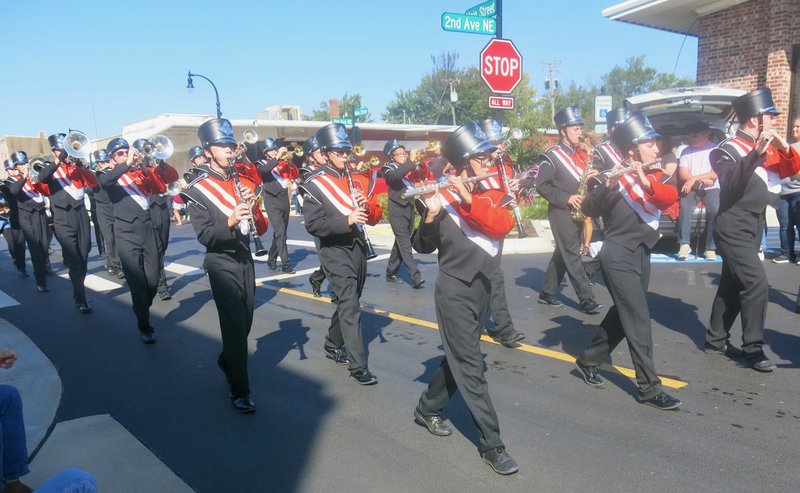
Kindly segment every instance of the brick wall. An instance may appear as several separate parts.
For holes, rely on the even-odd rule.
[[[749,91],[765,85],[771,88],[776,105],[781,112],[778,127],[786,131],[788,118],[797,114],[796,109],[789,107],[792,87],[792,76],[791,67],[793,46],[800,43],[800,0],[752,0],[742,4],[702,17],[698,21],[699,44],[698,49],[698,85],[706,84],[737,88]],[[794,86],[800,85],[800,81],[794,80]]]

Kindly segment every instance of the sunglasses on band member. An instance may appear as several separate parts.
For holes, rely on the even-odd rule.
[[[115,151],[113,155],[117,157],[127,156],[126,155],[130,152],[126,149],[122,150]]]

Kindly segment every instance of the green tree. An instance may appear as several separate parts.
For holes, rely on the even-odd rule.
[[[613,103],[615,107],[621,105],[624,99],[630,96],[646,93],[651,91],[676,87],[687,87],[695,85],[695,80],[688,78],[679,78],[673,74],[657,72],[654,68],[644,66],[645,55],[640,56],[628,58],[624,67],[616,66],[606,74],[602,76],[602,81],[605,88],[605,93],[613,96]]]
[[[353,117],[355,109],[362,107],[362,97],[359,93],[351,94],[345,93],[340,100],[340,117]],[[322,101],[319,106],[318,109],[314,110],[311,115],[304,115],[304,119],[316,121],[326,121],[330,120],[330,109],[328,101]],[[360,122],[370,122],[374,121],[371,116],[358,118]]]

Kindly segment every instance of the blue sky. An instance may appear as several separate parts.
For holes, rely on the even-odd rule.
[[[185,0],[99,1],[3,0],[0,4],[0,50],[4,68],[0,83],[0,135],[34,135],[39,129],[48,134],[76,127],[92,137],[119,133],[123,125],[165,113],[215,113],[213,91],[207,81],[197,80],[192,95],[185,89],[188,69],[212,78],[219,90],[224,117],[253,118],[266,106],[277,104],[299,105],[306,114],[330,97],[341,97],[345,92],[362,94],[364,104],[377,119],[397,90],[411,90],[432,67],[431,56],[446,51],[458,51],[460,66],[477,66],[479,53],[491,37],[443,31],[441,27],[441,12],[463,12],[479,0],[445,0],[229,1]],[[646,64],[664,72],[674,72],[679,76],[696,76],[697,39],[689,37],[678,59],[683,36],[611,21],[602,17],[601,10],[618,2],[611,0],[564,0],[557,2],[504,0],[504,37],[513,40],[523,56],[523,68],[540,92],[544,81],[544,60],[559,60],[561,83],[597,83],[601,75],[632,56],[646,55]]]

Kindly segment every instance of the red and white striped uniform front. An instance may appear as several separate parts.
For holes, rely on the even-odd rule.
[[[68,194],[75,200],[83,200],[85,193],[83,181],[79,179],[74,181],[68,174],[73,174],[75,165],[64,163],[58,166],[52,176]],[[67,173],[67,168],[69,168],[70,173]]]
[[[653,203],[646,199],[646,194],[640,183],[635,177],[626,174],[621,176],[619,180],[619,189],[623,197],[630,206],[644,222],[654,230],[658,229],[660,219],[662,211]]]
[[[348,217],[354,211],[353,204],[353,200],[349,192],[349,185],[346,176],[336,177],[330,174],[323,173],[316,176],[308,183],[315,185],[318,190],[324,195],[339,212]],[[353,176],[354,180],[357,177]],[[365,195],[368,192],[364,191]]]
[[[766,185],[770,193],[778,194],[781,190],[781,177],[779,167],[768,167],[767,163],[771,161],[771,155],[776,152],[770,145],[766,151],[765,165],[757,167],[754,172]],[[749,141],[737,135],[726,142],[738,153],[740,158],[742,158],[751,152],[755,148],[755,143]]]

